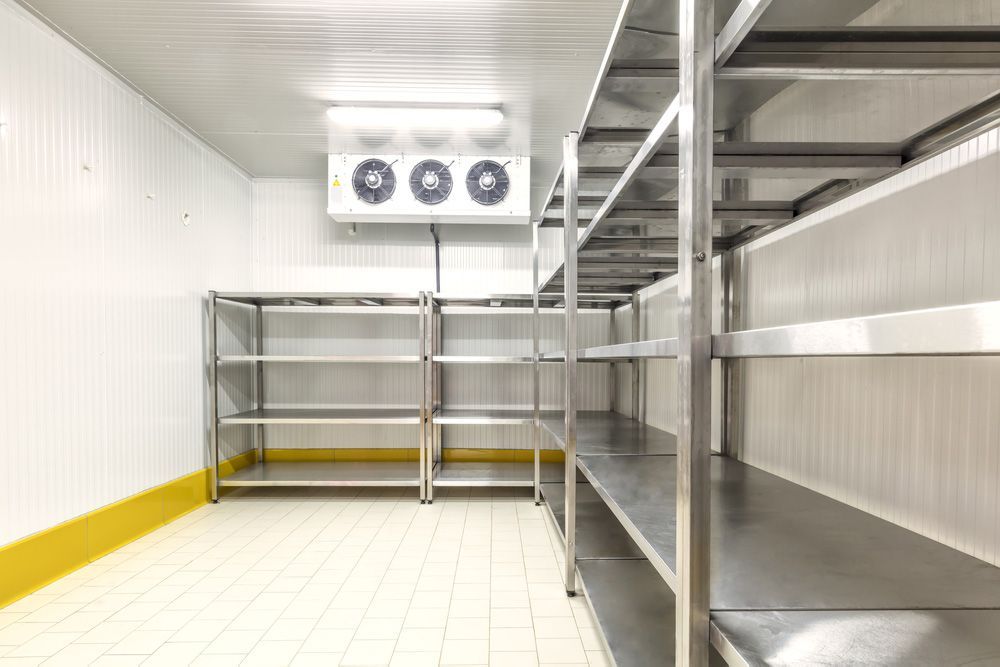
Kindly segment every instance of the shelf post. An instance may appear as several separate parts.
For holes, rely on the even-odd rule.
[[[427,451],[425,462],[426,497],[427,503],[433,503],[433,481],[434,453],[436,448],[435,435],[435,426],[433,421],[434,403],[434,393],[433,388],[435,373],[433,357],[435,352],[434,341],[435,318],[433,293],[429,291],[424,293],[425,305],[425,311],[427,315],[426,324],[423,331],[426,363],[424,378],[424,399],[427,429],[425,434]]]
[[[741,361],[736,359],[721,359],[722,399],[721,442],[722,454],[738,459],[740,451],[740,432],[739,421],[740,417]],[[723,252],[721,266],[722,310],[722,319],[721,323],[722,333],[730,333],[739,329],[740,305],[740,296],[738,290],[738,276],[740,269],[740,257],[737,250]]]
[[[254,392],[256,407],[259,411],[264,409],[264,364],[262,360],[255,361]],[[258,304],[255,308],[255,354],[262,357],[264,353],[264,344],[263,311],[262,306]],[[263,464],[265,459],[265,428],[264,424],[257,424],[255,428],[256,449],[258,462]]]
[[[429,482],[426,475],[427,471],[425,460],[427,449],[427,426],[426,394],[424,387],[426,382],[427,370],[425,327],[426,314],[425,303],[425,293],[421,290],[418,294],[418,353],[420,361],[419,366],[419,411],[420,425],[418,439],[418,445],[420,492],[420,504],[426,503],[426,492]]]
[[[685,667],[707,667],[709,661],[710,479],[711,433],[711,289],[713,198],[713,108],[715,43],[714,24],[714,3],[710,0],[679,0],[679,98],[678,129],[679,138],[678,301],[678,376],[676,520],[677,567],[676,664]]]
[[[217,337],[216,292],[210,291],[208,298],[208,359],[210,411],[210,442],[209,453],[211,461],[210,471],[211,475],[211,496],[212,502],[218,502],[219,494],[219,459],[218,428],[218,384],[217,380],[218,364]]]
[[[632,359],[631,364],[631,417],[640,423],[644,422],[645,415],[643,410],[644,404],[642,400],[641,385],[641,374],[644,362],[639,359]],[[638,291],[632,293],[631,305],[632,309],[632,340],[638,343],[641,339],[641,323],[640,296]]]
[[[532,303],[533,312],[532,321],[532,334],[533,346],[532,350],[533,380],[533,426],[532,430],[534,498],[536,506],[541,504],[540,485],[540,443],[541,439],[540,414],[540,362],[539,358],[540,320],[538,288],[539,272],[539,236],[538,225],[532,222],[532,246],[533,250],[532,269],[533,278]]]
[[[571,132],[564,140],[564,161],[563,178],[564,200],[564,257],[565,381],[565,528],[565,585],[568,596],[575,596],[576,580],[575,552],[576,542],[576,415],[578,390],[577,383],[577,310],[578,306],[577,277],[578,222],[577,213],[578,175],[578,153],[579,133]]]
[[[609,411],[613,413],[617,407],[617,382],[616,371],[617,367],[615,362],[611,361],[608,365],[609,375]],[[614,345],[616,342],[616,303],[611,301],[609,311],[609,344]]]

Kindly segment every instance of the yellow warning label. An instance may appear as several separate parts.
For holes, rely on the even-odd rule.
[[[335,179],[333,182],[333,187],[340,187],[341,184],[340,183],[339,179]]]

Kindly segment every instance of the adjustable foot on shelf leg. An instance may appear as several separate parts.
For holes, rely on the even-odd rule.
[[[576,596],[576,592],[574,591],[567,591],[567,597],[569,597],[571,598]]]
[[[543,504],[539,501],[535,501],[535,506],[540,506]]]
[[[425,504],[426,502],[426,500],[422,499],[420,500],[420,504]]]
[[[433,504],[433,500],[426,500],[427,504]]]

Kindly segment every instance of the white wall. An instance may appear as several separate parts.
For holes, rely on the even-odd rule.
[[[208,289],[244,289],[250,286],[250,182],[242,173],[143,101],[141,97],[24,12],[0,1],[0,160],[0,280],[5,294],[0,344],[7,360],[0,383],[0,545],[206,466],[205,423],[204,295]],[[245,447],[241,434],[229,434],[228,452]],[[241,335],[238,317],[223,331],[224,337]],[[184,212],[191,214],[189,227],[181,223]],[[241,401],[237,385],[232,398]]]

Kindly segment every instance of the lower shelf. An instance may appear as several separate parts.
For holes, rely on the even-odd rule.
[[[534,483],[534,464],[530,462],[439,462],[434,466],[433,485],[443,487],[451,486],[462,487],[482,486],[487,487],[532,487]],[[563,463],[541,463],[541,482],[556,481],[564,478],[565,470]]]
[[[221,487],[328,486],[420,486],[419,464],[415,462],[283,462],[257,463],[242,469],[219,481]]]
[[[712,617],[712,641],[733,665],[889,665],[898,667],[992,665],[1000,664],[1000,610],[877,610],[873,611],[765,611],[713,612]]]
[[[576,554],[578,560],[601,558],[622,559],[620,558],[645,559],[642,552],[604,502],[588,482],[577,483]],[[565,512],[565,483],[543,483],[541,489],[542,495],[560,533],[564,540]]]
[[[645,560],[627,560],[599,559],[578,562],[578,571],[581,585],[604,637],[606,644],[615,664],[621,667],[659,667],[674,664],[675,644],[675,596],[653,567]],[[727,664],[713,648],[709,663],[714,667]]]

